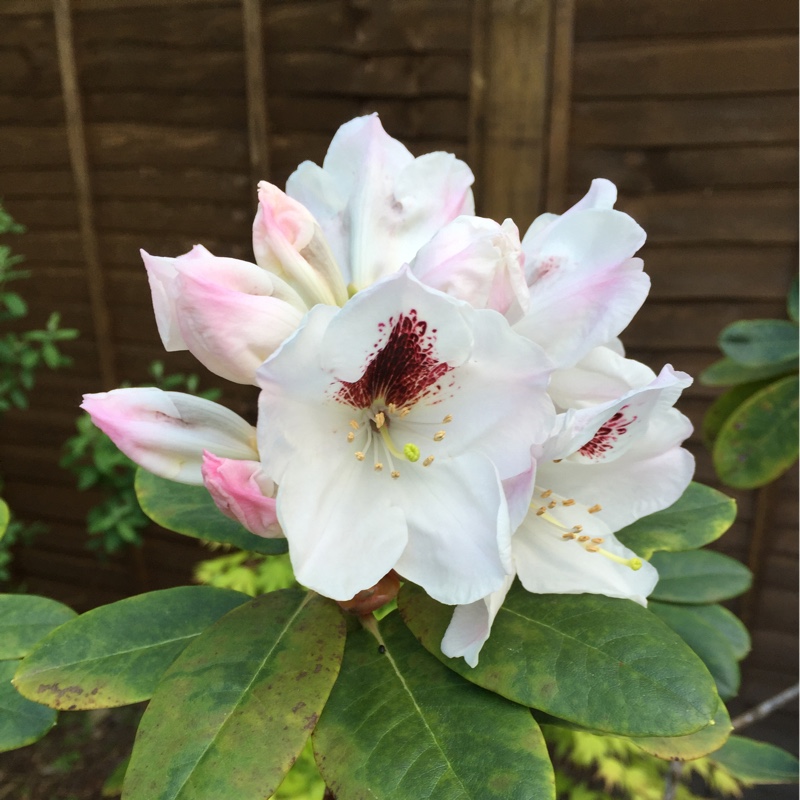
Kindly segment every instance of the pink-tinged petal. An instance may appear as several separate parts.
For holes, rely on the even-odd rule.
[[[204,450],[225,458],[252,460],[259,458],[255,446],[255,429],[235,413],[213,402],[182,393],[164,391],[154,388],[131,388],[84,395],[82,406],[91,416],[94,424],[106,433],[123,453],[145,469],[164,478],[178,482],[198,485],[202,484],[201,466]]]
[[[383,130],[376,114],[355,119],[342,126],[333,138],[321,169],[305,163],[287,180],[287,193],[305,206],[318,221],[338,263],[355,289],[362,289],[411,260],[419,249],[443,226],[461,214],[471,214],[474,210],[471,191],[473,177],[468,167],[450,154],[434,153],[415,159],[407,149]]]
[[[656,379],[656,374],[647,366],[633,359],[624,358],[624,354],[605,345],[594,349],[573,367],[554,371],[548,391],[557,407],[563,410],[571,408],[580,409],[603,403],[615,401],[633,389],[645,386]]]
[[[259,185],[259,207],[253,226],[253,244],[256,260],[259,266],[279,276],[289,284],[295,287],[309,308],[318,303],[343,306],[348,297],[343,277],[318,223],[305,207],[271,184],[262,181]]]
[[[554,458],[565,458],[574,463],[597,464],[619,458],[638,441],[647,436],[652,422],[671,410],[683,390],[692,384],[692,379],[684,373],[677,372],[667,365],[655,380],[643,387],[630,391],[615,401],[579,410],[569,410],[564,416],[563,428],[558,438],[558,446],[549,441],[545,455]]]
[[[645,233],[629,216],[615,210],[587,209],[563,215],[537,237],[525,236],[522,245],[526,260],[526,273],[530,291],[530,307],[525,317],[516,324],[517,330],[543,346],[560,367],[570,367],[590,350],[614,337],[625,327],[644,301],[649,289],[649,278],[643,273],[641,260],[630,257],[644,243]]]
[[[509,510],[510,523],[512,532],[516,530],[527,515],[530,509],[531,498],[534,490],[537,464],[536,460],[532,457],[529,469],[517,475],[501,481]]]
[[[576,539],[564,540],[558,530],[532,513],[514,536],[513,547],[518,576],[526,590],[535,593],[569,594],[588,593],[629,599],[646,606],[646,599],[658,582],[658,574],[654,567],[618,542],[606,526],[595,519],[591,528],[583,527],[589,536],[603,540],[598,547],[622,561],[634,559],[637,569],[596,552],[587,551]],[[572,525],[574,519],[581,519],[585,526],[585,515],[573,510],[572,515],[562,514],[566,525]]]
[[[323,457],[299,458],[290,461],[282,477],[277,496],[278,517],[288,541],[291,561],[297,579],[301,584],[335,600],[346,601],[375,584],[395,566],[409,539],[403,510],[393,502],[392,494],[384,490],[388,475],[377,473],[355,459],[349,450],[334,448]]]
[[[204,483],[220,511],[230,518],[235,520],[253,534],[267,538],[283,538],[283,533],[277,521],[275,494],[276,488],[273,482],[264,472],[260,463],[256,461],[220,458],[207,451],[203,453],[202,474]]]
[[[176,305],[181,332],[191,353],[212,372],[236,383],[254,384],[256,370],[300,324],[304,312],[296,306],[271,294],[278,279],[252,264],[237,261],[234,269],[229,265],[219,265],[219,261],[234,261],[230,259],[217,259],[203,264],[203,271],[178,267],[177,296]]]
[[[421,586],[431,597],[445,604],[465,604],[473,602],[500,588],[511,569],[511,531],[506,502],[497,473],[491,462],[477,455],[469,454],[453,459],[438,460],[425,470],[400,468],[400,477],[391,484],[391,490],[401,498],[397,503],[404,509],[408,526],[408,546],[394,567],[401,576]]]
[[[442,228],[418,253],[411,265],[411,272],[424,284],[467,302],[476,308],[490,308],[506,315],[511,311],[517,319],[527,308],[529,300],[518,230],[511,220],[506,220],[502,226],[490,219],[462,216]]]
[[[542,463],[537,480],[544,486],[551,486],[562,495],[574,498],[588,507],[598,503],[603,509],[596,515],[613,530],[618,530],[642,517],[670,506],[681,496],[692,479],[695,465],[693,456],[679,444],[691,434],[692,427],[688,419],[675,409],[668,409],[652,418],[646,432],[625,453],[615,460],[588,464],[565,459],[558,463]]]
[[[441,643],[441,650],[444,655],[452,658],[463,657],[469,666],[474,667],[478,664],[480,650],[489,637],[494,619],[499,611],[514,580],[515,575],[508,575],[505,580],[502,587],[488,596],[469,604],[458,606],[454,611],[453,616]]]

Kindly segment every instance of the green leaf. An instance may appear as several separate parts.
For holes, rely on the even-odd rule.
[[[37,643],[54,629],[76,617],[76,613],[66,606],[51,599],[34,595],[2,594],[0,598],[0,660],[23,658]]]
[[[741,364],[729,358],[723,358],[705,369],[699,376],[699,380],[702,384],[712,386],[731,386],[763,380],[780,376],[797,371],[798,363],[796,359],[776,364],[757,367],[749,367]]]
[[[649,559],[655,551],[681,551],[699,548],[717,539],[731,527],[736,515],[736,501],[711,487],[692,482],[687,488],[681,498],[668,508],[642,518],[614,534],[620,541],[643,558]]]
[[[140,505],[145,514],[156,523],[167,529],[186,535],[214,542],[229,544],[244,550],[266,554],[279,554],[287,552],[288,546],[284,538],[271,539],[253,535],[232,519],[228,518],[219,511],[207,490],[202,486],[193,486],[172,482],[156,476],[140,468],[136,474],[135,488]]]
[[[720,348],[726,356],[746,366],[758,367],[786,362],[793,359],[797,359],[800,352],[797,323],[788,320],[768,319],[759,320],[741,320],[726,326],[721,333],[719,339]]]
[[[722,481],[736,488],[750,489],[762,486],[776,479],[798,459],[798,375],[785,378],[762,389],[754,394],[729,416],[720,431],[713,449],[713,463]]]
[[[380,623],[381,651],[378,640],[366,630],[355,631],[348,637],[342,671],[313,736],[315,753],[325,782],[337,797],[350,798],[457,800],[506,800],[527,798],[538,800],[555,797],[554,774],[541,733],[528,710],[474,686],[443,666],[422,648],[404,626],[398,613],[391,613]]]
[[[752,581],[752,576],[748,568],[734,559],[719,553],[705,550],[672,553],[656,552],[650,560],[659,572],[659,582],[649,598],[653,600],[677,603],[715,603],[738,596],[749,589]]]
[[[2,540],[10,521],[10,511],[6,502],[0,497],[0,540]],[[2,646],[0,643],[0,649]]]
[[[134,703],[150,698],[162,674],[188,644],[228,611],[248,601],[248,596],[230,590],[204,586],[184,586],[140,595],[94,609],[60,627],[39,643],[20,665],[14,681],[18,690],[29,699],[63,710],[106,708]]]
[[[315,594],[289,589],[264,595],[230,612],[185,649],[164,675],[141,721],[125,782],[125,800],[262,800],[273,793],[302,749],[319,716],[338,673],[344,645],[345,624],[337,605]]]
[[[16,665],[15,661],[2,661],[0,665],[0,752],[16,749],[38,741],[55,725],[57,712],[25,698],[17,692],[11,682]]]
[[[596,595],[538,595],[527,592],[516,582],[494,622],[491,635],[482,649],[478,666],[472,670],[462,659],[448,659],[441,653],[440,644],[453,610],[430,599],[421,589],[406,583],[399,596],[399,608],[410,629],[432,654],[470,681],[516,702],[601,732],[625,736],[676,736],[691,733],[707,725],[717,711],[718,699],[712,678],[700,660],[683,641],[654,615],[632,601]]]
[[[798,311],[798,276],[795,276],[787,296],[787,312],[790,319],[795,322],[798,322],[800,318]]]
[[[793,783],[798,781],[798,760],[794,756],[775,746],[740,736],[731,736],[725,745],[710,756],[711,760],[725,768],[740,780],[746,783]]]
[[[721,606],[689,606],[651,602],[648,608],[677,633],[693,649],[706,665],[716,682],[718,692],[721,698],[728,699],[736,695],[740,685],[740,673],[736,654],[727,636],[715,624],[716,612],[706,613],[709,609],[723,610]]]
[[[751,396],[761,389],[771,384],[772,380],[766,380],[743,384],[730,388],[716,399],[707,410],[702,423],[702,435],[705,446],[711,450],[723,425],[734,411]]]
[[[724,703],[720,702],[712,724],[694,733],[677,737],[648,737],[632,738],[631,741],[643,750],[648,753],[662,759],[672,759],[684,761],[696,759],[707,755],[719,749],[728,739],[732,730],[731,721]]]

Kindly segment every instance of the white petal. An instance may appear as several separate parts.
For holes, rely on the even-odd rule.
[[[470,604],[458,606],[454,611],[453,616],[441,643],[442,653],[449,658],[463,657],[469,666],[474,667],[478,664],[480,650],[489,637],[493,622],[514,580],[515,575],[509,575],[500,589],[488,596]]]
[[[259,457],[255,447],[255,429],[235,413],[213,402],[187,394],[163,391],[155,388],[132,388],[85,395],[82,406],[92,417],[93,422],[110,437],[123,453],[148,471],[173,481],[198,485],[203,483],[201,471],[204,449],[223,458],[254,460]]]
[[[505,498],[495,469],[489,461],[476,455],[466,455],[459,458],[437,461],[428,468],[416,464],[400,467],[401,476],[388,487],[398,494],[408,522],[408,545],[396,565],[397,573],[419,585],[434,599],[447,604],[471,603],[499,589],[511,568],[511,532]]]
[[[348,449],[332,448],[309,459],[293,459],[283,474],[277,496],[278,517],[288,541],[291,562],[298,581],[323,595],[338,600],[349,600],[357,593],[374,585],[394,567],[407,542],[406,522],[402,509],[394,504],[391,493],[384,490],[387,481],[393,480],[387,475],[375,473],[368,465],[356,460]]]
[[[644,560],[638,570],[604,557],[600,552],[587,552],[576,540],[563,540],[557,531],[532,513],[518,531],[513,540],[513,550],[519,578],[528,591],[538,593],[570,594],[589,593],[633,600],[642,605],[646,605],[646,598],[656,585],[658,578],[655,568]],[[584,522],[584,529],[590,536],[603,538],[602,548],[623,559],[635,558],[635,554],[620,544],[605,526],[595,519],[590,526]]]
[[[361,289],[410,261],[418,250],[437,230],[460,214],[473,212],[471,189],[472,175],[466,165],[447,154],[435,153],[415,159],[403,145],[386,134],[376,114],[352,120],[341,127],[332,141],[321,170],[304,164],[287,180],[287,193],[305,205],[319,222],[337,261],[356,289]]]
[[[506,220],[502,226],[492,220],[475,217],[461,216],[441,229],[418,253],[411,265],[412,273],[423,283],[467,302],[476,308],[491,308],[505,314],[513,308],[519,317],[528,306],[528,291],[523,268],[523,259],[517,228],[511,220]]]

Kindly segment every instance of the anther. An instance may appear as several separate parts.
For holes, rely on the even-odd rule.
[[[559,459],[555,459],[554,458],[553,463],[559,463],[564,459],[560,459],[560,458]]]
[[[349,442],[353,442],[355,437],[354,431],[353,433],[352,431],[347,434],[347,441]]]
[[[383,412],[377,412],[374,419],[376,427],[379,429],[385,424],[385,416]]]
[[[541,493],[541,497],[543,498],[547,498],[551,496],[553,494],[553,490],[549,489]]]
[[[450,423],[454,417],[450,414],[448,414],[443,418],[442,423],[445,424]]]
[[[445,432],[444,430],[440,430],[433,436],[433,440],[437,442],[438,442],[442,441],[445,437]]]
[[[383,464],[377,461],[374,465],[374,470],[380,472],[383,468]]]
[[[589,552],[599,552],[600,549],[599,546],[590,544],[585,547],[585,550]]]
[[[590,537],[586,535],[583,535],[578,537],[578,541],[582,543],[590,541]]]
[[[551,509],[556,507],[557,505],[557,501],[555,500],[553,500],[548,503],[548,508],[550,508]]]
[[[576,538],[575,534],[571,532],[568,532],[562,535],[562,539],[567,540],[573,540]]]
[[[565,506],[571,506],[575,504],[575,500],[570,498],[566,500],[562,501],[562,505]]]
[[[411,409],[410,407],[404,407],[400,412],[400,417],[404,417],[406,416],[410,413]]]
[[[429,456],[424,459],[423,464],[426,467],[433,463],[434,459],[434,457],[433,456]]]
[[[543,516],[546,512],[547,511],[546,507],[542,506],[536,511],[536,515],[539,516]]]
[[[604,539],[601,537],[596,537],[591,540],[593,543],[600,544],[604,542]]]
[[[574,526],[573,525],[572,532],[577,533],[581,533],[583,530],[583,526],[579,524]]]
[[[387,411],[388,410],[390,414],[395,414],[397,410],[396,404],[394,403],[389,403],[387,407]]]
[[[354,419],[351,419],[349,422],[350,427],[354,429],[354,430],[358,430],[360,426],[359,427],[359,423]]]
[[[357,451],[355,454],[356,459],[360,461],[364,461],[365,459],[365,454],[361,451]]]
[[[602,510],[602,506],[600,504],[596,504],[594,505],[588,509],[588,513],[593,514],[598,512]]]
[[[395,479],[399,478],[400,476],[400,472],[395,470],[390,473],[392,478]]]

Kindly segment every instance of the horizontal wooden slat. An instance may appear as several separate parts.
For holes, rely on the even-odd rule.
[[[797,216],[798,202],[796,190],[776,188],[767,190],[731,190],[712,192],[692,192],[656,194],[622,198],[616,206],[632,215],[646,231],[650,243],[703,243],[716,242],[727,243],[740,242],[748,244],[791,244],[797,241]]]
[[[758,604],[758,614],[761,621],[759,628],[784,633],[796,635],[800,618],[798,613],[797,588],[787,589],[776,589],[769,585],[765,585],[760,592]]]
[[[646,245],[640,254],[645,259],[645,269],[650,275],[653,282],[649,300],[696,300],[700,299],[761,300],[781,300],[785,297],[797,268],[797,252],[793,245],[769,246],[679,246],[675,245],[655,246]],[[757,275],[758,281],[752,280]]]
[[[744,0],[643,0],[576,0],[575,35],[577,41],[613,39],[625,37],[656,37],[672,35],[694,35],[732,33],[750,34],[762,32],[793,32],[797,26],[797,7],[794,0],[770,0],[767,12],[765,5]]]
[[[797,90],[797,36],[781,36],[716,39],[705,38],[682,41],[647,40],[628,43],[612,42],[587,43],[575,48],[573,91],[575,98],[676,95],[707,95],[788,91]]]
[[[605,149],[582,149],[571,153],[569,171],[571,192],[580,192],[596,177],[601,176],[612,180],[623,193],[638,194],[671,190],[728,188],[793,185],[797,183],[798,161],[797,147],[790,145],[754,145],[743,147],[715,147],[676,149],[645,149],[627,150]]]
[[[623,334],[623,341],[631,347],[650,348],[668,351],[702,349],[714,345],[721,330],[726,325],[743,318],[770,318],[778,316],[782,306],[775,303],[708,302],[698,305],[669,305],[650,303],[640,311]]]
[[[642,99],[628,100],[576,101],[573,105],[572,140],[575,147],[612,147],[617,148],[685,146],[761,143],[792,143],[796,142],[798,101],[795,94],[730,98]]]

